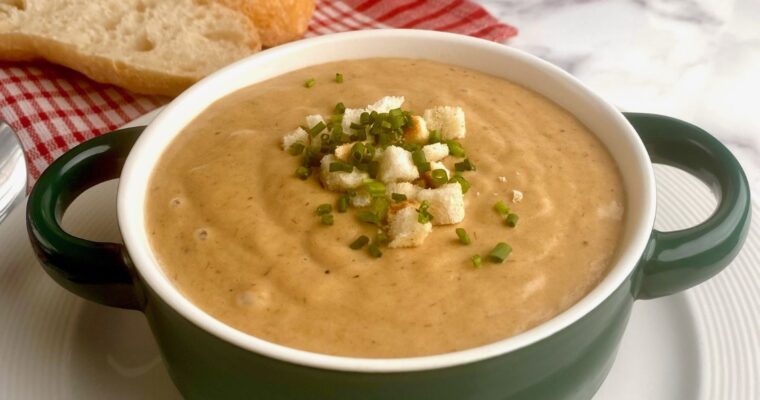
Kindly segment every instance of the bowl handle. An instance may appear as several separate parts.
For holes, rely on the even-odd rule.
[[[700,128],[680,120],[660,115],[636,113],[624,113],[639,134],[653,162],[673,166],[692,174],[708,185],[718,199],[717,209],[707,220],[696,226],[686,229],[668,232],[653,230],[650,240],[640,266],[640,282],[637,298],[648,299],[669,295],[692,287],[712,277],[728,265],[739,251],[745,239],[750,224],[751,203],[749,186],[743,170],[737,160],[721,142]]]
[[[134,127],[111,132],[89,140],[68,151],[49,166],[40,177],[30,194],[27,205],[27,230],[36,254],[46,271],[55,281],[68,290],[86,299],[110,306],[131,309],[143,309],[140,293],[135,284],[134,270],[122,244],[95,242],[75,237],[65,232],[60,225],[64,213],[77,196],[96,184],[118,178],[128,154],[144,127]]]

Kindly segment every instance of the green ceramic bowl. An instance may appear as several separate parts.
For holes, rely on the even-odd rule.
[[[734,157],[716,139],[693,125],[663,116],[643,114],[623,114],[562,70],[537,58],[502,45],[462,36],[428,31],[380,30],[339,34],[306,40],[265,51],[236,63],[198,83],[171,103],[147,128],[126,129],[94,138],[63,155],[43,173],[32,192],[28,204],[28,231],[44,268],[58,283],[82,297],[111,306],[143,311],[157,340],[173,381],[185,397],[201,399],[246,398],[300,399],[311,398],[360,399],[590,399],[610,370],[634,300],[668,295],[692,287],[721,271],[739,251],[750,222],[750,196],[745,175]],[[623,176],[627,197],[626,223],[620,248],[607,277],[588,295],[560,315],[524,333],[484,346],[448,354],[400,359],[368,359],[330,356],[288,348],[244,334],[212,318],[183,297],[164,275],[149,247],[143,217],[148,178],[164,149],[181,129],[212,102],[238,89],[286,72],[329,61],[382,56],[424,58],[466,67],[509,79],[539,92],[570,111],[601,139],[617,162]],[[674,232],[654,231],[655,195],[652,161],[679,167],[708,183],[720,201],[717,209],[707,221],[693,228]],[[60,228],[61,215],[76,196],[96,183],[121,177],[118,195],[118,220],[125,244],[97,243],[70,236]]]

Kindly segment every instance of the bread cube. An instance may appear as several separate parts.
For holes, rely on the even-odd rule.
[[[349,135],[354,132],[349,128],[352,123],[359,123],[360,121],[361,114],[368,110],[364,109],[360,109],[346,108],[344,112],[342,121],[341,125],[344,133]]]
[[[306,146],[308,145],[308,141],[309,137],[308,133],[299,126],[297,129],[290,133],[284,136],[282,140],[283,150],[287,151],[293,144],[297,143],[301,143]]]
[[[388,233],[391,240],[388,245],[389,248],[416,247],[422,245],[425,239],[432,230],[432,226],[431,222],[421,223],[418,220],[418,214],[416,210],[417,203],[410,202],[404,207],[390,212],[388,217],[389,221],[389,229]]]
[[[385,183],[404,181],[412,181],[419,178],[419,172],[413,161],[411,152],[397,146],[388,146],[385,150],[379,163],[378,178]]]
[[[422,150],[426,158],[426,160],[430,162],[439,161],[445,158],[449,155],[449,149],[447,144],[443,143],[434,143],[422,147]]]
[[[424,144],[428,143],[429,137],[429,132],[425,121],[422,117],[418,116],[412,116],[410,124],[407,128],[404,129],[404,140],[409,143]]]
[[[351,152],[354,143],[348,143],[337,146],[334,152],[336,158],[342,161],[347,162],[348,162]]]
[[[344,172],[342,171],[330,172],[329,169],[330,164],[339,160],[334,155],[328,154],[321,159],[321,174],[320,176],[323,184],[329,191],[345,191],[345,190],[358,188],[370,176],[365,172],[359,171],[358,169],[354,168],[352,172]]]
[[[423,116],[429,130],[437,130],[441,133],[441,137],[445,140],[451,140],[464,138],[466,133],[465,122],[465,116],[464,111],[459,107],[443,106],[439,106],[424,111]]]
[[[377,101],[373,104],[368,106],[367,109],[369,111],[375,111],[378,113],[386,113],[393,109],[400,108],[403,104],[406,99],[402,96],[385,96]]]
[[[442,225],[460,223],[465,218],[464,196],[461,190],[461,185],[458,183],[450,183],[434,189],[423,189],[416,196],[417,200],[421,202],[427,200],[430,204],[428,211],[433,217],[432,223],[435,225]]]
[[[393,193],[402,194],[406,196],[408,200],[414,200],[418,192],[423,189],[418,186],[408,182],[400,182],[396,183],[388,183],[386,186],[386,193],[389,199]]]

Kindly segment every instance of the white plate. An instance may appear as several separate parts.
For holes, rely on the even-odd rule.
[[[19,207],[0,227],[0,399],[164,399],[181,398],[168,376],[146,322],[140,313],[109,308],[82,300],[62,289],[46,275],[35,259],[26,235],[23,207]],[[613,370],[593,400],[670,400],[689,399],[752,400],[760,398],[760,319],[756,313],[760,308],[760,233],[756,222],[751,228],[745,248],[728,269],[707,283],[679,295],[636,303]],[[695,179],[671,169],[658,167],[658,228],[673,229],[694,225],[709,214],[716,202],[707,189]],[[64,227],[73,233],[92,239],[119,241],[115,212],[116,182],[109,182],[92,189],[76,200],[64,218]],[[156,115],[152,112],[131,123],[139,126],[148,122]],[[752,213],[760,216],[756,205]]]

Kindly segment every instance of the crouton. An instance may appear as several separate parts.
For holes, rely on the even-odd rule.
[[[408,200],[412,200],[416,198],[417,193],[422,189],[418,186],[408,182],[399,182],[397,183],[388,183],[386,186],[386,195],[390,198],[393,193],[401,194],[407,197]]]
[[[301,143],[308,146],[308,141],[309,137],[308,133],[299,126],[297,129],[290,133],[284,136],[282,140],[283,150],[287,151],[293,144],[297,143]]]
[[[336,158],[342,161],[347,162],[348,162],[351,152],[352,146],[353,148],[353,143],[345,143],[347,144],[343,144],[336,147],[334,153]]]
[[[341,123],[344,134],[351,134],[354,132],[350,128],[351,123],[359,123],[361,114],[367,110],[363,109],[346,108],[343,115],[342,123]]]
[[[412,116],[408,127],[404,129],[404,140],[409,143],[424,144],[428,143],[429,137],[429,132],[425,121],[422,117],[418,116]],[[447,153],[448,155],[448,148]]]
[[[367,107],[367,111],[375,111],[378,113],[386,113],[393,109],[400,108],[403,104],[406,99],[402,96],[385,96],[377,101],[373,104]]]
[[[434,143],[422,147],[422,150],[425,156],[426,160],[430,162],[439,161],[445,158],[449,155],[449,149],[447,144],[443,143]]]
[[[335,191],[342,191],[350,189],[354,189],[362,185],[363,181],[370,177],[367,173],[354,168],[352,172],[344,172],[342,171],[330,172],[329,169],[330,164],[338,160],[334,155],[328,154],[321,159],[321,179],[323,184],[328,190]]]
[[[415,207],[416,203],[410,201],[406,206],[393,212],[389,213],[389,229],[388,233],[391,240],[388,245],[389,248],[416,247],[422,245],[425,239],[432,230],[432,226],[431,222],[421,223],[418,220],[418,214]]]
[[[433,224],[438,225],[453,224],[461,222],[465,216],[464,197],[459,183],[450,183],[434,189],[423,189],[416,196],[417,200],[421,202],[427,200],[430,204],[428,211],[433,217]]]
[[[306,126],[310,129],[317,125],[320,122],[326,123],[324,119],[321,115],[309,115],[305,118],[306,122]]]
[[[411,181],[419,177],[419,172],[413,161],[411,152],[397,146],[388,146],[385,150],[379,163],[378,178],[385,183],[403,181]]]
[[[441,134],[442,138],[446,140],[451,140],[464,138],[466,133],[464,111],[459,107],[439,106],[424,111],[423,116],[429,130],[438,130]]]

